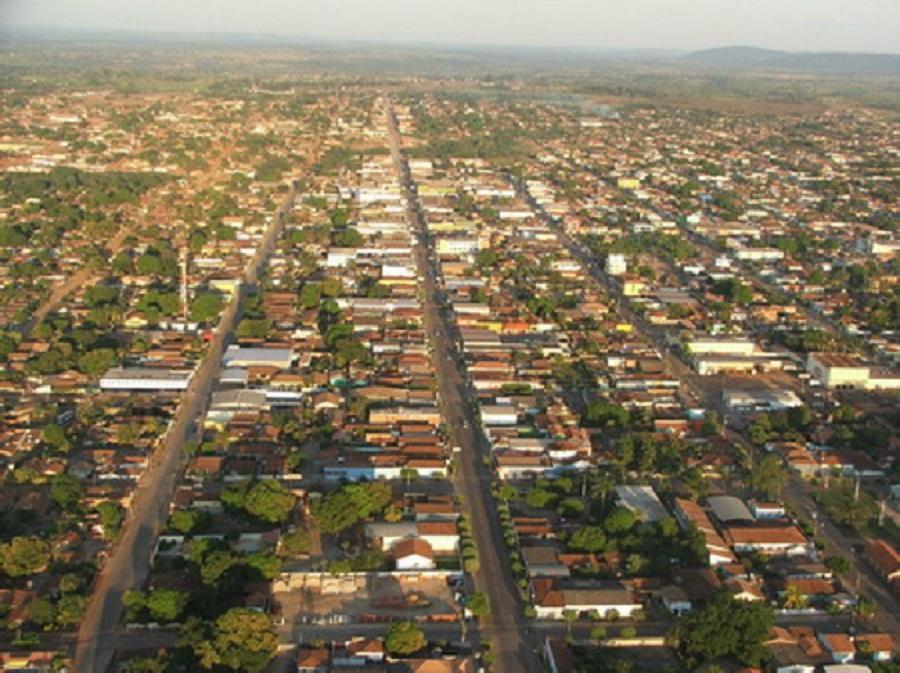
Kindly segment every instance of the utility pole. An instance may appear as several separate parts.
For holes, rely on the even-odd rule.
[[[181,272],[180,295],[182,310],[182,319],[186,326],[188,319],[188,249],[186,245],[182,247],[180,257]]]

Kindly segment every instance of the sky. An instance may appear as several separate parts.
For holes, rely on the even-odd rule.
[[[688,50],[730,45],[746,45],[802,51],[900,52],[900,0],[0,0],[0,28],[102,29],[155,32],[271,34],[311,39],[466,45]]]

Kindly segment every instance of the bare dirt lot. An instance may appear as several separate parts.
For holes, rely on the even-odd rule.
[[[332,575],[325,573],[293,574],[289,582],[276,584],[273,588],[275,602],[279,604],[286,623],[319,623],[333,621],[389,621],[396,618],[413,619],[424,621],[451,621],[457,619],[458,607],[444,574],[362,574]]]

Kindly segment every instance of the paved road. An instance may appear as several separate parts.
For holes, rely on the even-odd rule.
[[[892,634],[895,639],[900,641],[900,604],[891,593],[881,577],[873,568],[864,554],[857,553],[855,545],[862,544],[862,540],[851,538],[824,516],[813,501],[808,492],[806,484],[797,479],[793,479],[784,490],[784,498],[794,511],[803,513],[808,519],[815,521],[818,533],[826,538],[828,543],[826,554],[842,556],[852,562],[853,570],[841,578],[847,586],[873,599],[876,604],[876,615],[872,622],[883,631]]]
[[[811,520],[818,518],[818,529],[828,542],[828,553],[842,555],[854,563],[854,571],[847,577],[843,578],[847,585],[875,599],[878,609],[874,624],[900,640],[900,612],[897,601],[864,557],[854,550],[853,542],[835,525],[826,520],[809,495],[808,485],[795,479],[785,491],[785,498],[795,511],[804,513]],[[657,348],[669,369],[681,382],[687,402],[717,409],[720,400],[710,399],[700,377],[669,349],[661,332],[631,310],[618,284],[606,274],[586,247],[568,237],[562,229],[538,204],[528,197],[519,182],[518,187],[520,195],[528,201],[546,224],[552,227],[559,233],[564,244],[589,272],[617,301],[616,311],[624,319],[633,324],[639,333]],[[743,435],[727,427],[722,433],[735,447],[740,447],[747,458],[754,459],[759,452]],[[839,331],[836,327],[807,309],[808,320],[816,327],[832,333]],[[708,254],[716,253],[710,244],[695,234],[688,236],[696,244],[706,248]],[[755,281],[771,291],[777,289],[748,269]]]
[[[99,278],[106,273],[105,269],[100,271],[87,267],[82,267],[54,286],[48,296],[33,312],[26,323],[20,329],[23,338],[28,338],[32,332],[48,314],[56,310],[67,296],[84,285],[90,280]],[[105,247],[108,259],[112,259],[122,248],[125,240],[131,232],[131,228],[123,226]]]
[[[409,173],[408,164],[401,152],[400,139],[392,109],[388,106],[390,145],[396,168],[402,180],[407,200],[409,222],[415,226],[419,239],[416,253],[419,272],[425,291],[425,326],[432,345],[442,407],[453,441],[461,447],[454,479],[470,521],[480,560],[480,570],[475,576],[476,588],[488,594],[493,614],[482,622],[481,629],[496,655],[495,669],[502,673],[540,673],[543,668],[533,648],[534,642],[510,568],[511,561],[500,526],[491,489],[491,483],[483,461],[489,450],[470,402],[475,397],[460,369],[458,355],[449,337],[455,330],[438,306],[437,298],[439,293],[435,264],[429,261],[427,233]]]
[[[204,414],[223,352],[232,338],[244,299],[255,287],[260,268],[273,249],[281,232],[285,214],[293,207],[295,192],[292,187],[276,212],[244,274],[241,290],[226,307],[206,353],[197,368],[166,435],[152,456],[150,465],[137,486],[129,516],[113,551],[98,576],[93,594],[78,635],[74,667],[75,673],[99,673],[107,669],[114,653],[116,639],[108,636],[116,633],[122,610],[122,596],[127,590],[142,586],[148,576],[156,539],[168,517],[168,507],[184,463],[183,445],[197,434],[198,422]]]

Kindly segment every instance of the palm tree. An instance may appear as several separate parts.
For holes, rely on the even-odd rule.
[[[786,589],[783,595],[783,604],[786,609],[801,609],[807,607],[809,603],[809,598],[797,584],[791,584]]]

